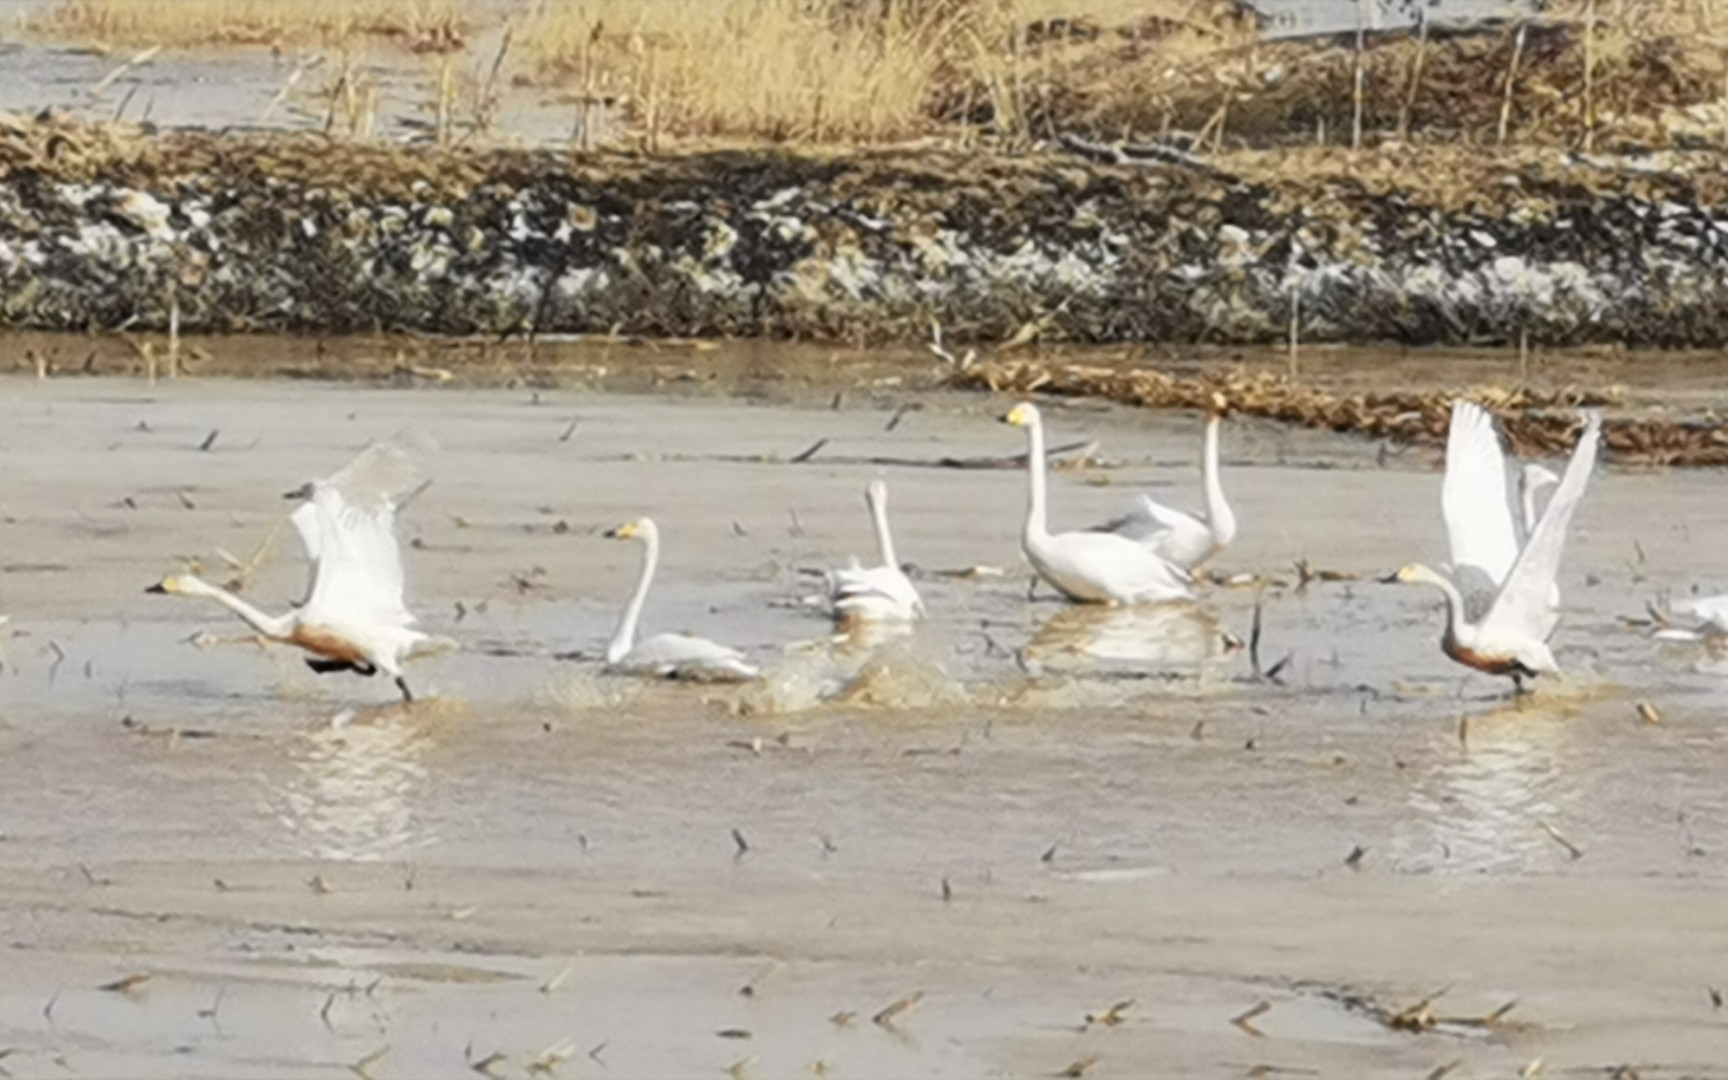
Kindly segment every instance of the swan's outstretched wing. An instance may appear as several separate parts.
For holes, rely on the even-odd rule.
[[[347,505],[369,509],[399,506],[421,483],[422,477],[414,452],[423,447],[424,441],[405,436],[398,439],[375,442],[364,449],[345,467],[322,482],[322,486],[336,491]]]
[[[1164,505],[1142,493],[1129,512],[1098,527],[1092,531],[1116,534],[1140,544],[1167,561],[1185,568],[1196,565],[1212,552],[1215,545],[1211,528],[1205,521],[1190,513]]]
[[[1491,415],[1475,404],[1460,400],[1453,405],[1447,444],[1442,502],[1453,566],[1478,566],[1497,582],[1503,582],[1518,556],[1519,547],[1508,495],[1506,459],[1499,431]]]
[[[404,604],[405,578],[399,545],[394,532],[396,504],[414,490],[420,475],[408,450],[397,443],[377,443],[362,451],[351,464],[327,480],[314,485],[311,501],[295,515],[295,525],[306,539],[306,545],[315,562],[312,588],[303,609],[308,617],[333,617],[407,626],[415,621]]]
[[[1541,464],[1529,463],[1523,466],[1520,477],[1520,498],[1522,506],[1522,531],[1519,542],[1525,542],[1533,531],[1552,494],[1553,487],[1559,483],[1560,477]]]
[[[319,561],[322,548],[322,521],[319,510],[309,501],[298,508],[289,519],[301,540],[308,559],[307,585],[299,606],[303,607],[310,601],[317,579]]]
[[[1529,540],[1515,562],[1481,628],[1482,636],[1500,638],[1527,636],[1543,642],[1551,634],[1559,614],[1553,602],[1560,561],[1572,516],[1582,499],[1598,456],[1601,426],[1600,414],[1592,411],[1560,481]]]

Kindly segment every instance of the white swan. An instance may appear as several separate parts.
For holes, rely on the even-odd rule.
[[[1193,570],[1214,556],[1232,542],[1237,532],[1236,518],[1224,495],[1219,469],[1219,440],[1221,423],[1227,411],[1227,404],[1221,395],[1215,395],[1205,426],[1201,462],[1202,482],[1206,507],[1205,512],[1199,515],[1166,506],[1143,494],[1129,513],[1100,527],[1099,531],[1115,533],[1140,543],[1165,560],[1186,570]]]
[[[1454,423],[1463,422],[1471,430],[1459,441],[1458,474],[1455,478],[1451,438],[1443,504],[1455,560],[1450,575],[1414,563],[1387,579],[1432,586],[1445,594],[1448,621],[1442,639],[1442,650],[1455,661],[1491,674],[1510,675],[1521,690],[1523,677],[1559,671],[1547,642],[1559,620],[1556,579],[1570,521],[1582,497],[1598,456],[1601,416],[1592,411],[1559,483],[1521,548],[1513,541],[1513,561],[1503,570],[1498,569],[1505,539],[1513,524],[1506,499],[1504,466],[1488,469],[1484,446],[1501,462],[1498,440],[1483,444],[1479,431],[1493,435],[1492,425],[1482,428],[1475,407],[1459,403],[1454,408]],[[1473,489],[1460,481],[1473,476],[1481,485]]]
[[[866,501],[877,538],[880,566],[864,568],[853,558],[851,566],[830,571],[830,593],[836,615],[842,622],[911,621],[924,617],[925,609],[917,590],[898,562],[887,519],[887,490],[884,481],[873,479],[866,488]]]
[[[1460,400],[1453,404],[1447,444],[1442,500],[1453,565],[1478,567],[1498,584],[1510,569],[1523,543],[1533,532],[1545,504],[1542,494],[1560,478],[1543,466],[1534,463],[1521,466],[1518,512],[1515,516],[1508,492],[1508,458],[1503,435],[1491,414],[1474,403]]]
[[[1023,550],[1036,571],[1055,588],[1077,601],[1128,604],[1187,598],[1191,595],[1187,573],[1131,539],[1109,532],[1074,532],[1050,534],[1047,519],[1045,441],[1040,412],[1030,403],[1020,403],[1003,418],[1006,423],[1027,428],[1029,441],[1028,470],[1029,497],[1022,539]]]
[[[294,610],[279,616],[268,615],[231,593],[191,575],[174,575],[149,588],[148,592],[207,597],[225,605],[267,640],[296,646],[315,655],[306,662],[318,674],[346,671],[368,676],[381,672],[391,677],[407,702],[414,699],[401,670],[404,662],[457,647],[455,641],[409,629],[416,619],[404,608],[404,571],[394,529],[396,507],[412,489],[417,474],[408,450],[389,442],[369,445],[347,467],[325,480],[312,482],[286,496],[309,500],[291,518],[311,561],[310,585],[305,600]]]
[[[753,680],[760,675],[760,669],[748,662],[740,651],[704,639],[676,633],[666,633],[636,641],[639,618],[658,562],[659,536],[655,523],[645,516],[606,532],[606,537],[618,539],[640,539],[646,546],[639,580],[604,654],[608,666],[616,670],[652,676],[714,682]]]

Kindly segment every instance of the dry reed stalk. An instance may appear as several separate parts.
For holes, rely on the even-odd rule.
[[[1425,58],[1428,32],[1428,21],[1425,8],[1418,11],[1419,26],[1418,35],[1412,66],[1412,71],[1406,96],[1401,108],[1398,127],[1400,140],[1408,140],[1410,133],[1410,123],[1420,86],[1422,71]]]
[[[1366,0],[1358,0],[1357,9],[1357,22],[1353,54],[1352,129],[1352,150],[1359,150],[1361,145],[1363,124],[1365,73],[1364,69],[1365,27],[1362,11],[1362,4]]]
[[[1595,0],[1587,0],[1585,20],[1583,101],[1584,121],[1584,151],[1589,152],[1593,150],[1595,130],[1594,93],[1595,11]]]
[[[453,75],[451,57],[446,53],[441,59],[439,70],[435,116],[435,143],[440,146],[447,145],[449,138],[451,101],[453,96]]]
[[[1505,77],[1502,103],[1499,116],[1496,144],[1503,145],[1506,139],[1513,102],[1513,94],[1517,69],[1525,43],[1528,26],[1528,22],[1520,22],[1515,38]]]

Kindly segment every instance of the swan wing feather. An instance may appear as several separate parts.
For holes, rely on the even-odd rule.
[[[1471,566],[1483,568],[1496,583],[1503,581],[1518,556],[1519,546],[1508,495],[1507,464],[1501,434],[1491,414],[1472,402],[1454,401],[1448,436],[1442,494],[1442,505],[1454,567]]]
[[[1592,410],[1557,488],[1547,503],[1534,531],[1504,580],[1496,600],[1482,624],[1483,636],[1530,638],[1545,642],[1557,622],[1558,612],[1554,602],[1557,575],[1571,519],[1584,494],[1597,459],[1601,436],[1601,415]]]

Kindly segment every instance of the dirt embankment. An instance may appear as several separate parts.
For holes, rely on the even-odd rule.
[[[998,339],[1032,333],[1072,341],[1275,342],[1297,327],[1304,341],[1624,343],[1710,347],[1728,342],[1728,189],[1719,152],[1703,151],[1631,158],[1430,148],[1288,151],[1222,156],[1204,164],[1052,154],[1022,157],[894,152],[827,155],[719,151],[660,157],[533,151],[412,150],[331,142],[319,136],[157,135],[52,121],[0,123],[0,322],[15,327],[165,329],[175,311],[183,330],[408,330],[438,333],[617,332],[651,335],[760,335],[858,339],[923,337],[934,319],[956,338]]]

